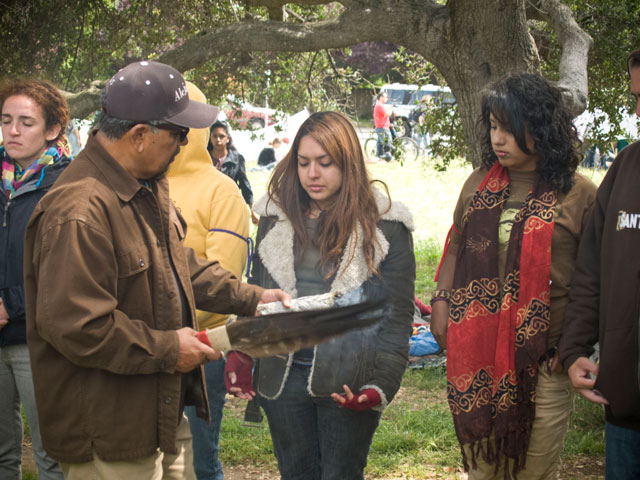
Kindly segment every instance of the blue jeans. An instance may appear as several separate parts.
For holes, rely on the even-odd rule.
[[[194,468],[198,480],[223,480],[224,476],[221,463],[218,458],[219,450],[219,439],[226,392],[224,381],[224,374],[225,360],[210,361],[204,366],[211,420],[208,425],[203,419],[196,416],[195,407],[191,406],[185,407],[185,413],[188,418],[193,438]]]
[[[276,400],[259,399],[268,419],[274,450],[282,480],[362,480],[372,439],[380,419],[380,412],[370,410],[362,412],[339,408],[330,397],[311,397],[306,388],[311,367],[304,367],[293,364],[282,393]]]
[[[377,156],[382,157],[384,153],[391,150],[392,140],[391,132],[389,128],[377,128],[375,129],[377,136],[377,144],[376,142]]]
[[[640,478],[640,431],[627,428],[620,427],[607,422],[605,428],[605,478],[613,480],[628,480]]]
[[[29,426],[35,460],[38,470],[38,479],[43,480],[63,480],[63,474],[57,462],[47,455],[43,448],[40,434],[30,362],[27,344],[0,347],[0,478],[10,480],[21,480],[21,463],[23,428],[20,405],[23,405]]]

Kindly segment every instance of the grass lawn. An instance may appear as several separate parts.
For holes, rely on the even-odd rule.
[[[386,410],[374,437],[365,474],[365,478],[383,480],[412,479],[416,480],[441,478],[452,479],[465,479],[467,475],[463,472],[459,447],[454,431],[452,418],[446,400],[446,375],[443,368],[433,369],[407,370],[400,390],[396,398]],[[595,479],[603,477],[604,452],[603,412],[600,407],[589,402],[580,396],[576,396],[575,407],[569,430],[566,434],[560,479]],[[220,458],[225,466],[243,466],[243,470],[251,469],[261,472],[261,477],[269,480],[279,478],[265,418],[261,428],[243,427],[242,418],[245,402],[234,398],[228,398],[222,425]]]

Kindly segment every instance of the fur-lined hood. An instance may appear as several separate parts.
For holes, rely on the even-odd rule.
[[[254,206],[254,211],[262,216],[272,216],[278,219],[273,227],[265,236],[260,243],[257,250],[263,264],[266,269],[281,289],[288,293],[293,297],[297,297],[293,247],[294,235],[294,230],[292,225],[281,208],[273,201],[268,202],[268,195],[264,195]],[[362,248],[362,231],[359,225],[357,239],[355,233],[350,236],[336,276],[329,291],[343,293],[359,286],[367,280],[369,273]],[[373,192],[381,215],[380,220],[394,221],[403,223],[409,231],[414,231],[413,217],[407,206],[400,202],[390,202],[389,198],[379,190],[374,187]],[[374,256],[374,266],[376,270],[388,252],[389,244],[381,230],[377,227],[376,232],[377,243]],[[352,261],[347,265],[349,254],[355,247],[355,253]]]

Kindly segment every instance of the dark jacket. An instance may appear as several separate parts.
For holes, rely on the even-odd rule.
[[[592,217],[587,225],[580,244],[560,346],[560,356],[566,370],[580,356],[590,356],[593,352],[593,345],[599,341],[600,347],[599,371],[595,386],[611,404],[605,409],[607,421],[625,428],[640,429],[639,333],[640,293],[640,177],[640,142],[636,142],[623,150],[612,165],[598,190]]]
[[[169,454],[176,453],[176,430],[181,413],[182,388],[185,383],[185,403],[195,405],[199,416],[209,417],[201,367],[188,376],[176,372],[178,349],[177,330],[185,324],[195,328],[195,309],[252,316],[263,290],[243,283],[216,263],[198,259],[194,251],[183,246],[184,222],[170,200],[166,176],[140,184],[91,136],[86,146],[35,209],[25,234],[25,292],[27,311],[27,335],[43,446],[52,457],[62,462],[79,463],[91,460],[94,452],[104,461],[129,461],[152,455],[158,448]]]
[[[266,166],[276,162],[275,149],[271,147],[265,147],[260,153],[258,157],[257,164],[260,166]]]
[[[378,204],[381,212],[386,212],[378,223],[375,262],[381,277],[369,275],[361,246],[356,248],[356,253],[350,263],[344,257],[330,288],[331,292],[344,292],[362,286],[365,294],[374,298],[386,296],[389,312],[388,316],[374,329],[356,331],[316,346],[308,386],[309,393],[314,396],[327,397],[334,392],[341,392],[345,383],[355,392],[367,388],[374,388],[380,395],[382,404],[375,409],[384,409],[396,394],[408,361],[408,342],[411,334],[414,309],[415,262],[411,232],[413,225],[411,214],[405,206],[396,202],[387,210],[388,200],[378,193]],[[293,227],[284,214],[273,202],[266,203],[262,198],[256,205],[256,211],[261,215],[251,281],[267,288],[281,288],[295,298],[297,294],[294,262]],[[286,381],[293,358],[293,353],[259,360],[258,393],[265,398],[277,399]]]
[[[225,161],[220,168],[220,170],[233,180],[237,184],[241,191],[244,199],[248,205],[253,205],[253,194],[251,186],[246,173],[245,159],[237,150],[233,149],[229,150]]]
[[[0,182],[0,210],[2,217],[2,222],[0,226],[0,293],[5,307],[9,315],[9,322],[4,328],[0,329],[0,347],[26,343],[23,268],[24,231],[28,221],[39,200],[42,198],[69,163],[69,159],[63,157],[53,164],[45,167],[39,174],[31,178],[15,193],[10,201],[7,200],[4,191],[4,187]]]

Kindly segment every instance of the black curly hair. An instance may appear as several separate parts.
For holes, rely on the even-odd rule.
[[[482,164],[488,169],[496,162],[497,157],[492,147],[490,136],[490,115],[493,114],[503,127],[513,134],[517,144],[522,151],[528,154],[533,153],[526,146],[526,131],[530,134],[534,142],[534,149],[538,156],[536,169],[542,180],[558,191],[566,193],[572,188],[574,174],[581,159],[580,152],[580,142],[570,114],[564,103],[561,90],[554,86],[540,75],[528,73],[518,73],[509,75],[494,83],[483,93],[481,114],[478,124],[482,138]]]

